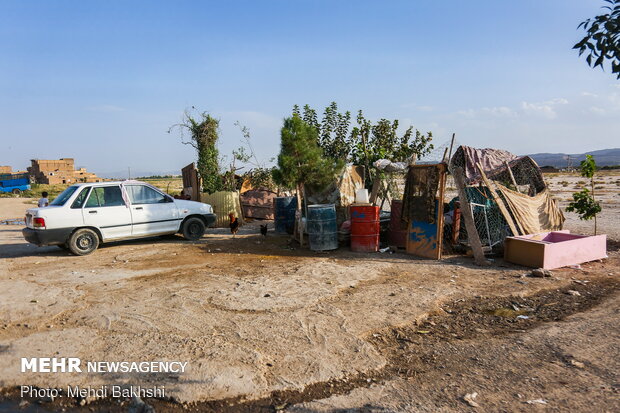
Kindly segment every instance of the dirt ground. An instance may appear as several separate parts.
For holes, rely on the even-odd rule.
[[[75,257],[55,247],[38,248],[24,243],[19,225],[0,225],[0,387],[3,393],[0,412],[15,409],[21,401],[15,389],[23,384],[45,387],[110,384],[164,385],[171,401],[146,399],[158,411],[245,411],[342,412],[463,411],[478,403],[480,411],[618,411],[620,353],[618,342],[620,227],[617,217],[618,195],[613,178],[598,224],[610,237],[609,259],[554,271],[551,278],[531,278],[527,268],[511,265],[496,257],[490,267],[476,267],[468,256],[450,256],[440,262],[413,259],[405,254],[357,254],[344,248],[328,253],[316,253],[290,245],[287,238],[270,234],[263,240],[255,223],[242,228],[236,240],[225,229],[211,230],[201,241],[191,243],[175,237],[109,244],[87,257]],[[153,360],[188,361],[188,370],[182,374],[50,374],[20,373],[19,358],[32,357],[77,357],[89,361]],[[82,408],[79,400],[60,398],[50,404],[33,398],[20,406],[23,412],[34,406],[51,411],[127,411],[130,401],[90,400]],[[0,219],[23,217],[24,199],[0,198]],[[568,213],[566,228],[586,234],[591,228]],[[556,176],[549,183],[555,191]]]

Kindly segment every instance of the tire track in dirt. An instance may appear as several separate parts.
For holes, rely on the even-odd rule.
[[[427,376],[443,370],[447,361],[437,357],[443,347],[449,352],[458,352],[462,346],[476,346],[488,340],[518,339],[521,334],[548,323],[554,323],[597,306],[620,291],[620,281],[613,279],[597,279],[587,283],[576,283],[564,288],[543,291],[527,297],[481,297],[444,303],[441,312],[432,313],[425,319],[409,325],[384,329],[369,334],[366,338],[389,361],[383,369],[350,375],[343,378],[310,384],[300,391],[295,390],[275,391],[265,398],[247,401],[240,397],[182,405],[184,410],[192,412],[272,412],[284,409],[288,406],[348,393],[354,390],[400,378],[422,380]],[[83,407],[64,403],[58,399],[55,406],[78,412],[103,410],[113,412],[126,412],[126,405],[110,400],[100,400]],[[159,412],[175,412],[180,406],[173,402],[155,399],[146,401]],[[550,348],[549,352],[556,361],[562,363],[571,363],[571,356],[555,348]],[[0,400],[16,400],[17,388],[0,396]],[[527,315],[527,319],[517,319],[514,314]],[[579,295],[568,291],[577,291]]]

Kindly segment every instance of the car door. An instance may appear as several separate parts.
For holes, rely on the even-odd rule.
[[[169,196],[162,193],[147,185],[136,184],[124,185],[131,203],[132,223],[132,235],[137,236],[144,236],[178,232],[181,220],[173,199]]]
[[[129,207],[123,199],[120,185],[109,185],[107,186],[98,186],[92,187],[82,211],[84,224],[98,228],[101,232],[104,241],[109,240],[131,237],[131,228],[132,224],[131,211]]]

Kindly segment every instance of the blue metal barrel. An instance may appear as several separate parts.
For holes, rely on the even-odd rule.
[[[316,251],[333,250],[338,248],[338,235],[336,219],[336,212],[334,204],[325,204],[321,205],[313,205],[308,207],[307,218],[307,231],[309,238],[310,249]]]
[[[276,197],[274,200],[274,218],[275,232],[282,234],[292,234],[294,229],[295,219],[295,213],[297,205],[297,197]]]

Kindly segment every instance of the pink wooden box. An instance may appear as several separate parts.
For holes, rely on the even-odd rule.
[[[549,269],[553,269],[582,263],[599,259],[607,258],[606,249],[606,235],[591,236],[572,234],[567,230],[550,232],[506,238],[504,246],[504,259],[509,262],[530,267]]]

